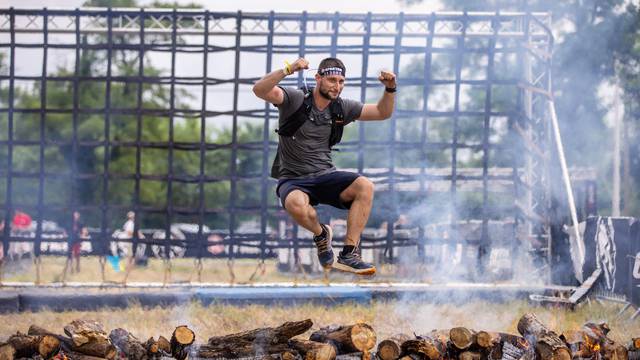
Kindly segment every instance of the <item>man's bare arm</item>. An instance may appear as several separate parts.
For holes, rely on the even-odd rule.
[[[282,104],[284,100],[284,94],[281,88],[277,86],[286,76],[303,69],[307,69],[309,64],[305,59],[300,58],[293,63],[289,65],[289,69],[282,69],[276,70],[266,75],[255,83],[253,87],[253,91],[256,96],[268,102],[278,105]]]
[[[390,118],[393,112],[395,104],[395,93],[388,92],[385,90],[379,101],[375,104],[364,104],[360,116],[356,119],[361,121],[384,120]],[[396,75],[390,72],[382,71],[379,77],[379,79],[385,88],[396,89]]]

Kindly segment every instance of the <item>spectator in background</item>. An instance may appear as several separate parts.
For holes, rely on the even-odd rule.
[[[88,238],[88,231],[85,226],[81,220],[81,216],[78,211],[74,211],[71,223],[68,229],[69,240],[70,248],[70,259],[73,264],[73,260],[75,260],[75,272],[80,272],[80,259],[82,240]],[[71,272],[74,273],[74,267],[71,265]]]

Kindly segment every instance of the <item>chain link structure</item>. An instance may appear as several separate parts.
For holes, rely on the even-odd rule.
[[[398,108],[385,126],[355,124],[346,133],[335,160],[339,165],[370,177],[386,202],[378,217],[392,225],[410,197],[429,209],[417,221],[422,229],[417,237],[399,240],[391,227],[380,239],[363,238],[362,248],[384,249],[393,261],[393,248],[451,241],[467,242],[460,234],[460,223],[481,220],[478,257],[484,263],[494,243],[489,224],[496,219],[512,224],[511,246],[514,251],[528,247],[533,239],[544,242],[545,255],[551,257],[550,216],[550,141],[545,103],[551,91],[551,56],[553,45],[550,14],[517,12],[442,12],[427,14],[349,14],[214,12],[198,10],[136,9],[10,9],[0,9],[0,50],[6,64],[0,75],[0,89],[9,95],[0,104],[0,158],[6,159],[0,167],[0,209],[6,225],[0,234],[5,249],[18,242],[32,241],[36,257],[40,255],[44,232],[43,221],[54,214],[70,222],[72,210],[82,210],[97,225],[91,235],[95,255],[110,255],[109,242],[131,243],[134,257],[144,244],[165,259],[165,283],[170,281],[172,255],[196,257],[197,278],[201,279],[202,257],[226,258],[233,283],[235,258],[257,258],[260,262],[250,280],[264,270],[264,259],[274,257],[280,249],[313,249],[311,238],[300,234],[277,203],[268,170],[276,148],[277,111],[251,95],[250,85],[262,75],[280,67],[284,60],[303,56],[315,61],[327,56],[343,58],[348,64],[348,82],[344,96],[368,102],[377,100],[377,71],[384,66],[399,74]],[[16,210],[30,211],[38,225],[31,235],[21,233],[10,226]],[[82,87],[92,82],[104,85],[104,105],[90,108],[83,101]],[[36,49],[43,57],[41,74],[31,76],[17,71],[26,60],[24,50]],[[68,85],[72,106],[53,107],[46,90],[59,82]],[[115,225],[129,209],[137,214],[132,238],[115,236]],[[27,107],[16,101],[24,83],[39,88],[39,107]],[[68,184],[63,203],[51,203],[48,185],[56,181]],[[22,120],[35,118],[40,135],[26,139],[18,135]],[[135,155],[128,174],[116,170],[112,155],[127,153]],[[145,204],[145,186],[157,186],[167,195],[163,203]],[[198,225],[192,238],[179,238],[171,225],[182,221]],[[37,165],[35,169],[18,169],[18,154],[33,150]],[[163,121],[168,132],[151,139],[145,132],[147,121]],[[162,172],[150,173],[141,160],[151,157],[167,158]],[[182,139],[176,129],[188,123],[200,129],[200,138]],[[96,204],[81,203],[80,183],[91,183]],[[65,153],[63,167],[52,171],[46,164],[50,152]],[[81,66],[92,54],[106,63],[101,71],[87,71]],[[64,121],[71,134],[63,138],[49,138],[47,132]],[[129,185],[128,202],[111,198],[112,188]],[[82,127],[97,117],[100,134],[87,138]],[[68,71],[55,71],[55,59],[61,53],[73,64]],[[301,86],[304,80],[302,73],[283,80],[283,86]],[[162,89],[166,102],[150,106],[153,90]],[[197,164],[195,172],[186,172],[182,163],[187,155]],[[212,140],[211,134],[223,128],[228,132],[228,141]],[[145,230],[140,218],[162,225],[154,233]],[[90,153],[98,162],[90,172],[81,160]],[[131,106],[117,107],[123,89],[127,89]],[[204,229],[210,221],[227,224],[218,232]],[[131,67],[124,73],[113,64],[125,58]],[[332,210],[320,207],[320,216],[332,218]],[[196,199],[193,203],[176,198],[186,193]],[[252,126],[257,130],[254,137],[240,132]],[[125,126],[132,133],[125,139],[118,133]],[[448,215],[432,221],[429,217],[441,213]],[[446,231],[428,231],[443,224]],[[432,203],[447,203],[440,209]]]

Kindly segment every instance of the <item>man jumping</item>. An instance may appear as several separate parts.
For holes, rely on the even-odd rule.
[[[366,177],[353,173],[336,170],[331,158],[331,148],[341,140],[344,126],[355,120],[365,121],[389,119],[394,108],[396,85],[396,75],[390,72],[382,71],[378,79],[386,88],[377,104],[363,104],[358,101],[339,98],[345,84],[345,65],[337,58],[327,58],[321,61],[315,74],[316,86],[311,89],[286,88],[277,85],[287,76],[310,67],[307,60],[300,58],[291,64],[285,63],[285,68],[271,72],[255,83],[253,90],[256,96],[277,106],[279,110],[279,141],[276,157],[272,167],[271,176],[278,179],[276,193],[285,209],[298,224],[313,233],[320,264],[326,269],[333,268],[362,275],[373,275],[377,271],[374,265],[362,261],[358,251],[360,237],[369,217],[374,195],[374,184]],[[346,243],[334,264],[334,253],[332,247],[332,228],[327,224],[319,224],[314,206],[322,203],[341,209],[348,209]]]

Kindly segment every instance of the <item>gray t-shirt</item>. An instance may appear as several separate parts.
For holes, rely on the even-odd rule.
[[[321,111],[314,105],[311,111],[310,119],[303,124],[292,137],[279,136],[278,154],[280,165],[280,178],[295,178],[319,176],[336,170],[331,159],[331,152],[328,145],[331,131],[331,114],[329,106]],[[304,93],[301,89],[281,87],[284,92],[284,99],[282,104],[278,105],[279,113],[279,126],[301,106],[304,100]],[[342,99],[345,125],[353,121],[360,116],[363,104],[358,101],[347,99]]]

